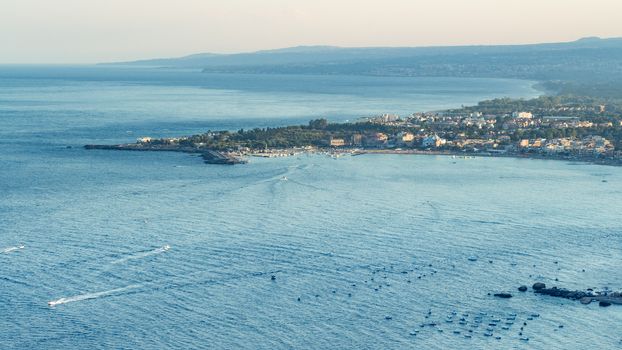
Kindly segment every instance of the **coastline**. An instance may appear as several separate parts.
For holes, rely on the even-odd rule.
[[[319,148],[315,147],[293,148],[280,148],[257,150],[220,152],[216,150],[185,147],[162,146],[158,147],[146,147],[139,144],[120,144],[118,145],[85,145],[84,149],[89,149],[148,152],[177,152],[201,155],[207,164],[245,164],[248,158],[256,157],[261,158],[271,158],[288,157],[303,154],[322,154],[336,158],[347,155],[354,156],[360,156],[368,154],[374,155],[416,155],[441,156],[461,158],[474,158],[478,157],[493,158],[508,158],[563,161],[608,166],[622,166],[622,160],[616,159],[599,158],[564,155],[549,155],[533,153],[515,153],[471,152],[444,150],[391,149],[349,148]],[[214,157],[221,161],[210,162]],[[223,162],[223,157],[229,160]]]
[[[360,156],[368,154],[373,155],[416,155],[439,156],[462,158],[475,158],[479,157],[488,158],[510,158],[521,159],[548,160],[574,162],[589,164],[611,166],[622,166],[622,161],[613,159],[594,159],[587,157],[545,155],[529,153],[519,154],[506,153],[476,152],[449,151],[445,150],[441,151],[415,150],[385,149],[318,149],[312,152],[305,151],[305,153],[325,154],[342,156],[343,155]],[[282,153],[292,152],[292,156],[296,152],[301,150],[293,149],[291,150],[277,150]],[[238,156],[247,156],[243,154],[238,154]]]
[[[595,159],[587,157],[566,156],[554,155],[546,155],[530,153],[522,153],[518,154],[510,153],[473,152],[449,151],[436,151],[414,150],[365,150],[362,154],[381,154],[424,155],[449,156],[452,157],[464,157],[507,158],[525,159],[544,160],[549,160],[573,162],[578,162],[588,164],[615,166],[622,166],[622,161],[613,159]]]

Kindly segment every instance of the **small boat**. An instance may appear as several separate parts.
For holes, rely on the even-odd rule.
[[[288,181],[288,178],[285,176],[283,176],[283,178],[282,176],[280,180],[283,181]]]
[[[165,251],[166,251],[170,250],[171,246],[170,248],[170,244],[169,246],[168,244],[164,246],[161,248]]]
[[[54,301],[50,301],[48,302],[48,306],[53,307],[57,305],[62,303],[64,300],[65,299],[61,299]]]

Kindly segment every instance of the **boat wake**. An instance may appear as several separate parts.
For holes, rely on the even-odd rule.
[[[313,185],[307,184],[299,181],[291,180],[292,179],[288,180],[292,183],[315,190],[320,191],[325,191],[325,189]]]
[[[144,252],[124,257],[120,259],[116,260],[111,263],[112,265],[116,265],[122,263],[132,260],[141,259],[146,257],[163,253],[171,249],[170,245],[163,245],[165,246],[159,248]]]
[[[80,301],[95,299],[103,297],[109,296],[127,291],[133,289],[139,288],[141,285],[129,285],[131,286],[104,291],[79,295],[65,298],[61,298],[57,300],[47,302],[49,306],[52,307],[63,304]]]
[[[25,247],[24,245],[20,245],[18,246],[8,247],[3,249],[2,252],[3,254],[7,254],[18,250],[24,249]]]
[[[63,304],[100,298],[116,295],[129,294],[128,291],[132,291],[131,294],[183,288],[188,286],[207,285],[223,285],[228,282],[248,278],[255,278],[265,276],[271,276],[271,280],[275,280],[275,274],[285,272],[279,269],[279,270],[262,271],[225,275],[218,277],[213,276],[209,271],[198,271],[185,275],[175,276],[171,278],[153,281],[105,291],[84,294],[53,300],[48,302],[48,306],[52,307]],[[206,274],[205,277],[200,275]]]

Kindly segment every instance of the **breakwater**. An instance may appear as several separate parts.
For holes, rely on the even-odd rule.
[[[137,143],[135,144],[105,145],[85,145],[84,148],[91,150],[108,150],[131,151],[151,151],[172,152],[176,152],[200,154],[206,164],[217,164],[226,165],[245,164],[247,161],[235,155],[228,153],[212,150],[199,149],[194,147],[185,147],[177,145],[151,145],[147,146]]]

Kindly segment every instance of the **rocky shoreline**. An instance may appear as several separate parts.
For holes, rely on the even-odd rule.
[[[601,307],[607,307],[613,305],[622,305],[622,292],[602,291],[595,291],[591,288],[584,291],[580,290],[571,290],[554,286],[548,289],[545,284],[541,282],[537,282],[532,285],[532,289],[535,294],[548,296],[572,300],[578,300],[582,304],[587,305],[597,301]],[[495,297],[502,298],[512,298],[513,294],[506,292],[501,292],[493,294]],[[529,288],[524,285],[517,288],[521,292],[526,292]]]
[[[534,293],[544,295],[573,300],[577,300],[586,305],[598,300],[600,306],[605,307],[609,306],[613,304],[622,305],[622,292],[596,291],[589,289],[585,291],[575,290],[570,290],[563,288],[559,288],[555,286],[547,289],[545,283],[537,283],[533,285]]]

